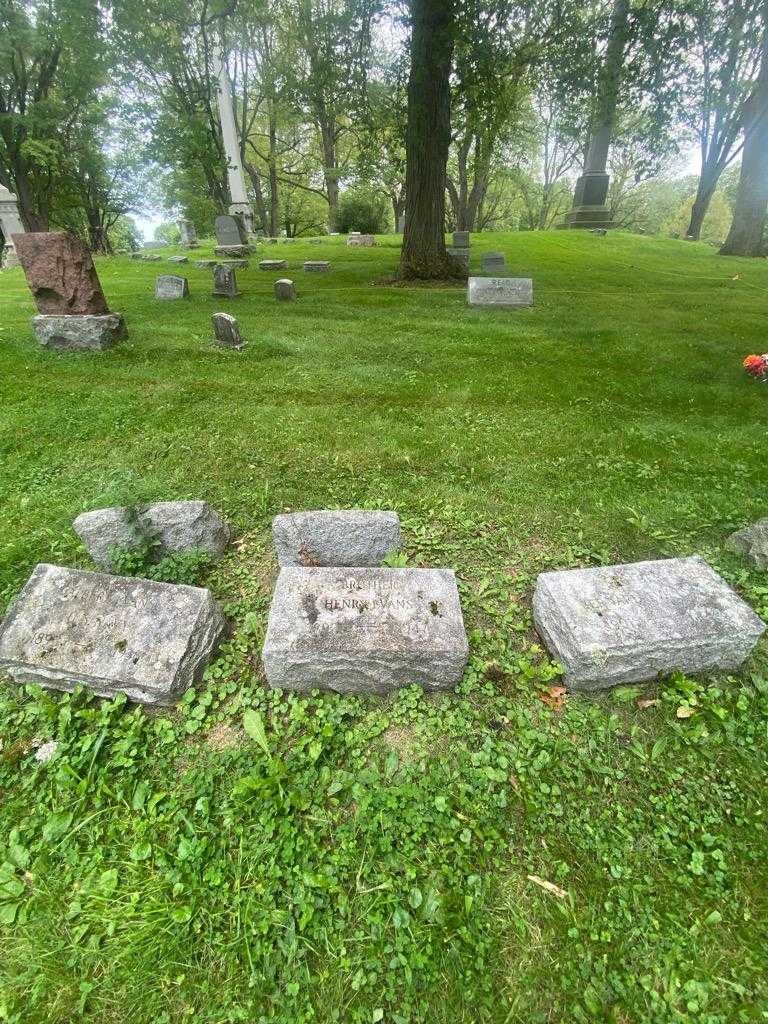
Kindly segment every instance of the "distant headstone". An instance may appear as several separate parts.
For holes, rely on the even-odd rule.
[[[264,271],[287,270],[288,264],[286,260],[263,260],[259,262],[259,269]]]
[[[468,268],[470,257],[470,249],[466,248],[448,247],[447,250],[448,255],[449,255],[462,264],[463,266]]]
[[[488,277],[490,278],[470,277],[468,284],[468,301],[470,305],[507,307],[530,306],[533,302],[533,284],[531,279]]]
[[[273,521],[273,537],[280,566],[360,566],[367,567],[380,566],[388,555],[401,550],[402,542],[399,516],[393,511],[346,510],[320,510],[279,515]]]
[[[14,243],[14,236],[24,234],[25,230],[19,214],[17,196],[0,184],[0,232],[4,240],[4,248],[2,254],[2,268],[9,269],[19,265]]]
[[[190,261],[187,256],[175,256],[167,258],[167,261],[176,264],[186,264]]]
[[[323,690],[386,694],[399,687],[415,684],[430,690],[452,690],[462,678],[468,657],[468,645],[454,573],[447,570],[367,568],[305,568],[287,567],[282,569],[275,589],[262,656],[268,682],[272,687],[297,691]]]
[[[716,670],[735,671],[744,663],[767,626],[703,559],[696,557],[545,573],[538,577],[533,601],[534,623],[554,658],[565,667],[565,685],[574,690],[598,690],[621,684],[648,681],[677,670],[690,674]]]
[[[215,221],[215,232],[217,244],[224,247],[246,245],[248,244],[248,237],[241,218],[230,215],[219,215]]]
[[[455,231],[453,234],[453,246],[457,248],[470,248],[470,231]]]
[[[203,260],[198,260],[194,261],[194,266],[199,269],[204,269],[208,270],[218,265],[218,260],[211,260],[205,259]]]
[[[291,301],[296,299],[296,291],[294,283],[292,280],[285,278],[276,281],[274,287],[276,298],[281,301]]]
[[[69,315],[78,314],[101,315],[110,313],[90,253],[80,240],[67,232],[32,232],[14,236],[16,251],[25,273],[28,285],[36,302],[39,313],[47,315]]]
[[[235,297],[239,295],[236,279],[235,271],[229,267],[218,264],[213,269],[213,291],[212,293],[214,297]]]
[[[222,312],[213,314],[212,319],[216,344],[222,347],[238,349],[242,349],[245,344],[240,333],[237,320],[229,314]]]
[[[315,273],[329,272],[331,268],[330,262],[326,261],[306,261],[303,265],[304,272],[317,272]]]
[[[5,617],[0,632],[0,668],[20,684],[30,682],[59,690],[71,690],[81,683],[96,694],[109,697],[121,693],[143,704],[168,706],[200,678],[216,649],[226,627],[223,613],[207,589],[81,571],[40,563]]]
[[[172,300],[188,298],[190,294],[189,290],[188,279],[184,277],[172,275],[160,275],[156,278],[155,285],[155,298],[163,300]]]
[[[149,254],[144,256],[144,260],[153,262],[160,261],[163,257],[159,254]]]
[[[376,239],[373,235],[367,234],[361,234],[353,233],[347,240],[347,247],[373,247],[377,245]]]
[[[768,569],[768,519],[762,519],[753,524],[732,534],[726,542],[726,547],[745,556],[747,561],[759,569]]]
[[[195,225],[189,220],[183,219],[178,222],[180,233],[180,243],[183,248],[194,248],[198,247],[197,235]]]
[[[139,261],[144,259],[144,254],[138,251],[133,251],[130,256],[131,259]]]
[[[506,262],[504,253],[500,252],[488,252],[481,255],[481,267],[484,272],[488,273],[496,271],[502,271],[506,270]]]

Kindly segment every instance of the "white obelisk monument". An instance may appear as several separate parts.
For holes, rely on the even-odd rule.
[[[224,147],[227,160],[228,182],[232,202],[229,208],[230,215],[240,215],[248,233],[253,233],[253,214],[248,198],[242,165],[229,74],[223,50],[219,50],[217,57],[219,66],[218,85],[218,104]]]

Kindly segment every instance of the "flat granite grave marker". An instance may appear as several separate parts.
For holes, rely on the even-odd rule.
[[[242,349],[245,344],[240,333],[238,323],[235,317],[223,312],[213,314],[212,319],[216,344],[222,347],[238,349]]]
[[[730,550],[744,555],[747,561],[759,569],[768,569],[768,518],[761,520],[730,535],[726,542],[726,547]]]
[[[175,256],[167,258],[167,261],[176,264],[188,264],[189,260],[188,256]]]
[[[293,281],[289,279],[278,279],[274,285],[274,289],[276,298],[281,301],[292,301],[296,299],[296,289]]]
[[[160,275],[156,278],[155,287],[155,298],[162,300],[172,300],[190,298],[188,280],[186,277],[171,275]]]
[[[268,683],[275,688],[304,691],[316,688],[338,692],[387,693],[396,688],[416,683],[429,690],[453,689],[461,679],[468,659],[468,645],[454,572],[448,570],[368,568],[309,568],[283,567],[275,589],[262,656]]]
[[[81,683],[96,694],[109,697],[121,692],[140,703],[168,706],[200,677],[214,654],[225,629],[225,616],[207,589],[81,571],[39,563],[0,627],[0,668],[18,683],[34,682],[53,689],[70,690]]]
[[[677,670],[687,673],[736,670],[744,663],[767,626],[701,557],[691,557],[595,568],[543,573],[537,580],[533,602],[534,622],[553,657],[565,667],[565,684],[573,690],[598,690],[621,684],[648,681]]]
[[[468,283],[468,301],[470,305],[508,307],[529,306],[533,304],[533,284],[532,279],[519,278],[479,277],[470,277]]]
[[[128,335],[121,315],[110,312],[90,254],[80,240],[64,231],[14,234],[13,242],[39,312],[32,320],[34,333],[42,346],[62,350],[101,350],[109,348]]]
[[[259,262],[259,269],[265,271],[283,270],[288,268],[288,264],[286,260],[263,260]]]
[[[212,295],[215,297],[237,297],[240,293],[238,292],[235,272],[233,268],[218,264],[213,269],[213,290]]]
[[[331,268],[330,261],[305,261],[303,265],[304,272],[314,272],[316,273],[329,272]]]
[[[273,537],[280,566],[345,566],[368,567],[380,566],[388,554],[401,550],[402,540],[399,516],[393,511],[351,509],[347,510],[320,510],[278,515],[273,521]]]
[[[377,245],[376,239],[373,235],[367,234],[351,234],[348,238],[346,244],[349,247],[373,247]]]

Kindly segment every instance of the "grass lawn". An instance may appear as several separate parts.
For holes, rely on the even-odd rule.
[[[767,643],[741,679],[686,679],[548,706],[556,674],[531,629],[529,599],[539,570],[700,552],[768,619],[768,580],[722,548],[728,532],[766,514],[768,391],[740,369],[743,356],[768,349],[766,261],[723,259],[703,244],[562,232],[475,236],[473,268],[486,248],[505,251],[511,274],[535,278],[535,308],[511,311],[468,308],[463,290],[377,287],[398,259],[393,238],[370,250],[345,248],[341,239],[265,247],[264,257],[287,257],[300,299],[279,305],[271,292],[277,273],[239,271],[240,299],[212,300],[210,273],[187,266],[192,299],[166,304],[153,300],[154,275],[176,271],[172,264],[103,259],[97,266],[112,309],[125,313],[131,338],[109,353],[64,355],[39,350],[28,324],[34,308],[19,269],[0,275],[1,476],[0,599],[6,605],[39,561],[91,568],[70,524],[86,508],[178,498],[205,498],[235,526],[238,538],[226,560],[203,576],[235,622],[234,638],[176,713],[157,715],[123,704],[0,686],[0,1021],[4,1024],[371,1024],[724,1023],[768,1021]],[[473,654],[457,695],[427,697],[413,687],[386,701],[315,695],[301,699],[265,689],[259,655],[276,568],[268,525],[280,510],[353,506],[395,508],[404,522],[410,564],[457,569]],[[234,311],[249,347],[240,353],[213,348],[210,314]],[[266,728],[267,749],[242,728],[257,710]],[[54,759],[39,765],[31,741],[58,740]],[[330,258],[332,274],[303,274],[302,260]]]

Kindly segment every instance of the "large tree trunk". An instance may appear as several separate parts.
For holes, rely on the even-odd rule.
[[[412,28],[406,143],[406,220],[399,275],[407,279],[438,279],[464,275],[464,269],[447,254],[445,243],[445,205],[446,171],[451,135],[450,112],[450,76],[455,40],[455,0],[411,0]]]
[[[704,222],[721,173],[712,167],[703,170],[698,183],[697,190],[691,212],[690,222],[685,237],[689,240],[699,240]]]
[[[270,196],[269,219],[269,237],[277,237],[279,232],[280,214],[279,189],[277,161],[277,123],[273,105],[270,103],[269,124],[269,186]]]
[[[337,157],[336,148],[336,131],[334,123],[324,119],[320,126],[324,168],[324,179],[329,210],[328,215],[328,222],[329,232],[337,231],[339,191]]]
[[[768,0],[763,4],[764,16],[764,25],[761,67],[757,84],[750,100],[745,123],[745,138],[738,190],[733,219],[728,237],[720,250],[721,255],[736,255],[754,257],[763,255],[763,238],[768,208]]]

